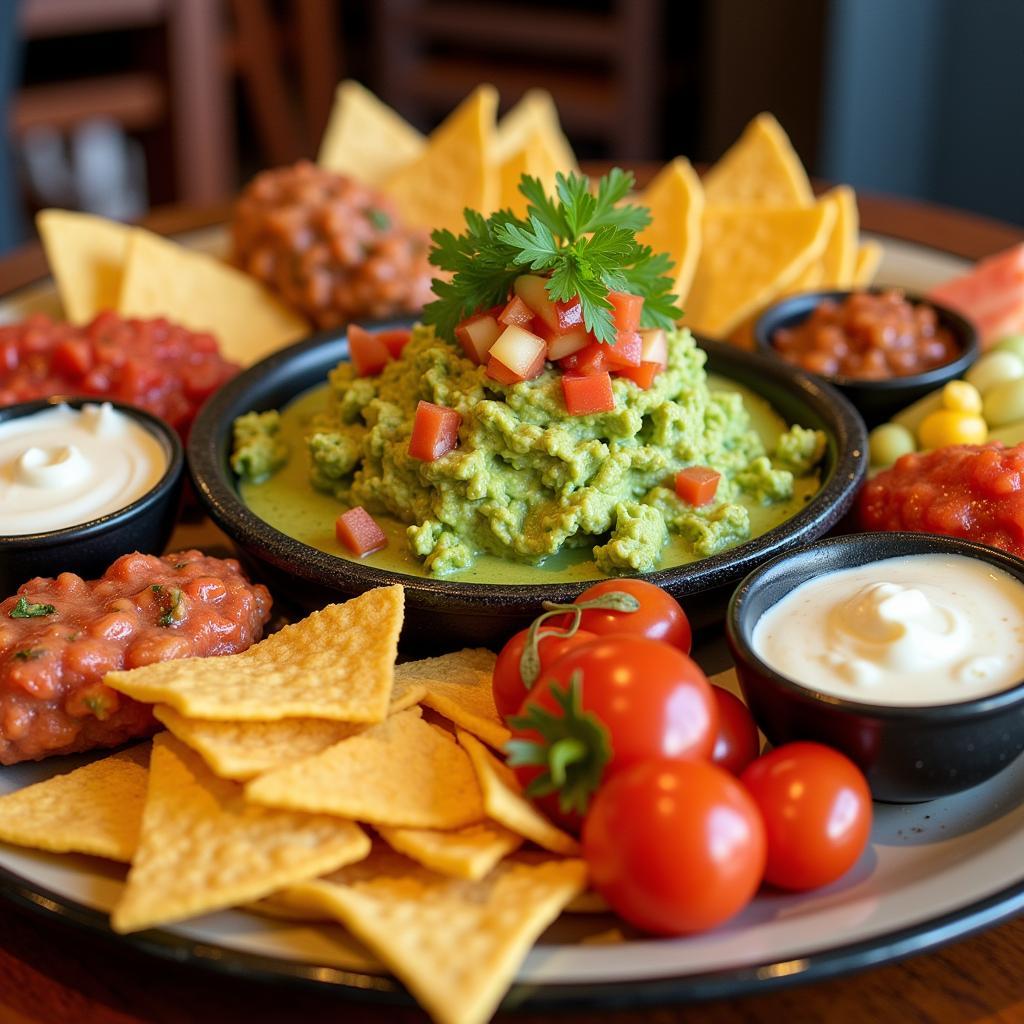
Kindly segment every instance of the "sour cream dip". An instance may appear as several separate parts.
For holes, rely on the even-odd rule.
[[[779,673],[816,691],[854,701],[892,706],[924,706],[961,702],[1005,690],[1024,680],[1024,585],[1009,574],[982,561],[958,555],[921,554],[888,559],[825,574],[801,584],[765,612],[754,627],[751,644],[756,654]]]
[[[159,441],[133,418],[115,409],[110,403],[84,405],[78,410],[62,405],[0,423],[0,535],[19,536],[76,526],[121,510],[144,495],[163,477],[168,465],[168,458]]]

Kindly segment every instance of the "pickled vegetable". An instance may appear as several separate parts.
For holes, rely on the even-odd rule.
[[[984,396],[983,414],[990,427],[998,427],[1024,419],[1024,378],[1016,380],[1010,380],[991,388]]]
[[[984,355],[965,373],[965,380],[974,386],[983,396],[990,390],[997,385],[1024,377],[1024,359],[1010,350],[995,350]]]
[[[896,423],[888,423],[878,426],[869,433],[869,457],[872,466],[885,467],[892,465],[899,458],[916,450],[915,436],[905,427]]]

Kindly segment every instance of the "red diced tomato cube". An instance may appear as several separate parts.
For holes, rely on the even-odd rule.
[[[608,293],[608,299],[613,308],[613,318],[617,332],[623,332],[638,331],[644,300],[642,296],[613,291]]]
[[[567,373],[562,376],[562,385],[566,408],[570,415],[585,415],[613,411],[615,404],[610,374],[606,372],[586,374]]]
[[[474,362],[480,364],[487,362],[489,350],[502,332],[502,326],[492,313],[480,313],[460,323],[456,328],[455,333],[466,354]]]
[[[664,368],[658,364],[651,362],[641,362],[639,367],[621,367],[616,370],[616,375],[633,380],[641,389],[646,390],[651,386],[658,375]]]
[[[335,525],[336,539],[353,554],[360,557],[382,549],[387,546],[387,537],[372,516],[361,506],[357,506],[338,516]]]
[[[458,441],[458,433],[462,418],[456,410],[421,400],[417,407],[409,447],[409,454],[414,458],[424,461],[434,461],[456,448]]]
[[[519,380],[527,380],[538,375],[543,368],[547,353],[547,346],[543,339],[531,332],[512,324],[505,329],[489,351],[490,359],[499,362],[515,374]]]
[[[555,308],[559,331],[564,332],[574,327],[584,325],[584,320],[581,302],[578,297],[565,301],[561,300],[555,301]]]
[[[717,492],[721,474],[713,469],[702,466],[690,466],[676,474],[675,487],[678,498],[696,507],[704,505],[713,500]]]
[[[539,355],[531,366],[527,368],[525,376],[512,370],[493,357],[489,359],[486,369],[486,375],[503,384],[511,385],[532,379],[540,374],[543,369],[545,361],[543,355]]]
[[[378,335],[353,324],[347,330],[351,362],[359,376],[378,375],[391,358],[390,352]]]
[[[618,331],[614,345],[608,346],[606,357],[609,365],[613,367],[636,367],[640,365],[642,353],[642,339],[639,333],[635,331]]]
[[[591,344],[594,338],[581,325],[561,333],[547,335],[543,329],[540,333],[548,343],[548,351],[547,358],[553,361],[561,360]]]
[[[609,366],[606,350],[609,346],[595,342],[560,361],[560,365],[564,370],[581,374],[588,374],[605,372]]]
[[[665,330],[660,328],[643,330],[639,332],[642,340],[641,362],[649,362],[656,363],[663,369],[667,366],[668,356],[668,344]]]
[[[506,326],[514,325],[529,329],[535,317],[535,313],[520,296],[515,295],[506,305],[497,318],[500,323]]]
[[[398,328],[376,332],[376,336],[383,344],[387,349],[392,359],[396,359],[400,357],[405,346],[411,339],[411,330]]]
[[[92,349],[88,341],[81,339],[68,339],[59,343],[53,352],[51,365],[55,372],[77,378],[84,376],[90,369],[92,365]]]
[[[534,274],[525,274],[519,276],[515,281],[513,287],[516,296],[522,299],[535,315],[542,320],[553,331],[559,331],[559,319],[555,304],[547,292],[548,279]]]

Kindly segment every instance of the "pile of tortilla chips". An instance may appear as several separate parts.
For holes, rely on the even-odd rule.
[[[492,750],[509,738],[491,700],[492,653],[473,649],[395,666],[404,590],[393,585],[325,609],[272,635],[243,654],[166,662],[108,675],[105,682],[120,692],[155,705],[156,717],[168,728],[153,740],[0,798],[0,839],[58,852],[84,852],[130,863],[127,880],[110,918],[115,931],[132,932],[239,905],[267,914],[342,925],[352,969],[393,972],[442,1024],[480,1024],[491,1016],[536,938],[586,889],[586,871],[574,839],[548,822],[519,791],[513,776]]]

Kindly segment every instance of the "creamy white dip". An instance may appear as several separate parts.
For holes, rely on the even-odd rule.
[[[167,469],[168,459],[162,446],[152,434],[127,415],[107,404],[85,404],[80,411],[64,405],[0,423],[0,535],[24,535],[76,526],[120,510],[141,497],[157,483]]]
[[[819,692],[865,703],[892,705],[935,705],[959,702],[1002,691],[1024,680],[1024,585],[1010,575],[979,560],[953,555],[915,555],[888,559],[822,575],[799,586],[763,614],[753,630],[752,647],[762,660],[781,674]]]

